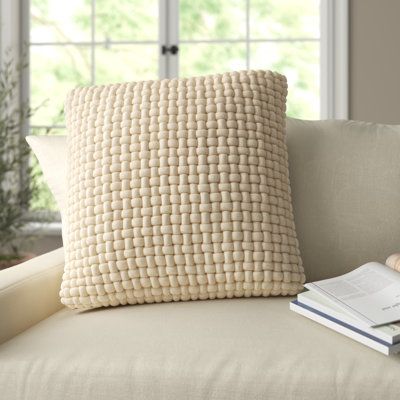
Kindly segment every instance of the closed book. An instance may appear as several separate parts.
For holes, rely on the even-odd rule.
[[[299,303],[296,299],[290,303],[290,309],[295,312],[348,337],[386,355],[396,354],[400,352],[400,343],[392,344],[369,334],[363,331],[337,319],[328,315],[309,306]]]
[[[316,292],[310,291],[301,293],[297,297],[297,301],[312,308],[351,326],[371,335],[388,343],[393,344],[400,342],[400,323],[393,323],[376,327],[370,327],[358,319],[353,317],[349,312],[340,307],[334,302]]]

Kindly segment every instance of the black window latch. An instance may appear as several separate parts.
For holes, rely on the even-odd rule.
[[[161,48],[163,56],[164,55],[168,53],[172,53],[170,54],[175,55],[178,53],[179,49],[180,48],[176,45],[169,46],[163,45]]]

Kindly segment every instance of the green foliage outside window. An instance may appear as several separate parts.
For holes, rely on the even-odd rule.
[[[7,54],[0,64],[0,270],[5,266],[4,262],[19,257],[18,249],[13,241],[20,236],[20,232],[26,222],[26,215],[30,202],[37,194],[36,180],[29,179],[30,174],[34,175],[29,166],[29,158],[30,150],[22,134],[24,124],[27,118],[32,115],[32,110],[25,104],[19,104],[17,100],[19,92],[18,81],[20,72],[26,66],[17,64],[11,55]]]

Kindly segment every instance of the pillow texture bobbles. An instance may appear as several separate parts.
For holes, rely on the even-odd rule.
[[[243,71],[203,77],[119,84],[75,89],[69,95],[66,102],[68,138],[68,185],[66,265],[60,294],[63,304],[73,308],[83,308],[169,301],[298,294],[305,279],[295,229],[291,200],[284,126],[287,86],[285,76],[268,71]]]

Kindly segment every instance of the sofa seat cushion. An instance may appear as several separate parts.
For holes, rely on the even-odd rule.
[[[400,391],[400,357],[386,357],[288,310],[289,298],[255,299],[242,299],[161,304],[103,309],[79,313],[62,310],[11,340],[0,346],[0,378],[1,398],[12,400],[91,400],[212,399],[363,399],[398,399]]]

